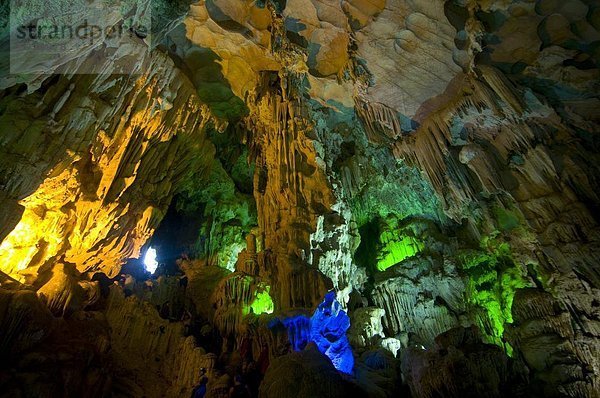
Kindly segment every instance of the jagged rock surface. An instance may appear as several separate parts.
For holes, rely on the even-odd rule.
[[[520,393],[520,380],[523,376],[513,369],[513,365],[510,360],[501,349],[493,345],[482,344],[477,335],[472,329],[455,328],[448,331],[438,336],[435,346],[428,350],[412,347],[404,353],[402,361],[403,373],[414,397],[446,396],[451,397],[476,397],[484,395],[495,397],[514,396]]]
[[[366,374],[375,381],[360,384],[375,397],[400,388],[393,359],[370,352],[381,346],[403,357],[403,374],[414,396],[481,394],[500,395],[516,376],[520,393],[596,398],[600,392],[598,266],[600,258],[598,144],[600,7],[594,1],[356,0],[310,0],[268,1],[201,0],[160,3],[158,41],[151,53],[133,60],[123,53],[100,65],[98,75],[76,74],[90,49],[70,54],[51,69],[68,71],[66,75],[13,76],[0,80],[0,338],[2,352],[30,355],[7,373],[14,377],[6,387],[17,394],[77,395],[83,389],[137,396],[188,395],[201,366],[209,369],[213,396],[228,395],[229,376],[212,373],[218,362],[190,337],[182,318],[203,319],[202,337],[214,337],[212,351],[243,351],[266,365],[269,357],[287,353],[285,330],[269,327],[270,314],[246,313],[258,292],[268,292],[276,319],[311,313],[331,287],[353,320],[349,341],[366,356],[357,362],[358,380]],[[183,279],[162,276],[147,285],[130,277],[123,291],[115,286],[105,291],[128,258],[137,257],[171,206],[176,214],[196,214],[201,220],[195,254],[202,259],[180,263],[190,282],[184,290]],[[325,360],[309,350],[274,360],[262,390],[265,397],[345,385]],[[63,370],[65,380],[84,380],[61,390],[48,374],[51,366]],[[79,354],[94,361],[89,374],[75,369]],[[41,376],[27,379],[43,344]],[[315,384],[281,377],[292,369],[301,372]],[[123,63],[132,63],[139,76],[116,74]],[[486,345],[472,332],[457,328],[476,324]],[[104,370],[118,363],[112,385]],[[46,353],[51,348],[68,352],[67,359]],[[64,346],[71,341],[86,341],[80,350]],[[297,360],[309,356],[307,366]]]
[[[158,53],[149,60],[148,72],[137,79],[116,75],[77,75],[71,78],[57,76],[31,95],[21,96],[16,86],[3,92],[1,124],[3,131],[1,145],[2,191],[6,198],[2,211],[3,227],[11,231],[0,244],[3,272],[33,281],[37,276],[37,269],[58,256],[76,265],[80,272],[100,270],[111,276],[116,275],[126,258],[138,256],[141,248],[161,220],[178,184],[189,167],[192,154],[201,158],[211,151],[209,145],[202,143],[202,127],[209,117],[207,108],[199,102],[189,81],[166,56]],[[21,217],[12,222],[16,213]]]
[[[313,345],[309,345],[304,351],[292,353],[278,358],[271,364],[260,389],[259,397],[279,397],[283,396],[294,397],[324,396],[331,397],[345,397],[355,393],[357,388],[342,378],[327,358]]]

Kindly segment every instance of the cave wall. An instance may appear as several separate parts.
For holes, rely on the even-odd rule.
[[[149,61],[148,72],[137,79],[116,75],[76,75],[69,79],[58,75],[46,81],[46,85],[28,95],[24,84],[3,91],[3,142],[2,168],[3,204],[3,228],[11,232],[4,235],[0,250],[3,260],[2,271],[24,280],[30,275],[35,280],[37,269],[59,258],[75,264],[81,272],[100,270],[113,277],[118,271],[126,258],[139,256],[141,247],[152,234],[164,214],[178,184],[189,170],[192,156],[204,157],[210,150],[210,144],[203,144],[203,126],[209,119],[208,109],[199,102],[189,81],[176,69],[168,57],[158,54]]]
[[[358,354],[381,346],[402,357],[405,377],[414,396],[429,396],[442,387],[444,395],[456,394],[462,386],[441,386],[432,369],[477,361],[480,355],[523,364],[530,394],[593,397],[599,391],[598,234],[598,55],[600,6],[593,1],[341,1],[234,2],[229,0],[208,0],[183,5],[167,29],[161,23],[151,55],[137,60],[140,76],[74,74],[3,79],[0,100],[0,200],[0,269],[20,289],[33,289],[56,316],[66,316],[90,305],[94,287],[78,284],[100,271],[113,278],[127,259],[137,257],[171,206],[201,216],[196,256],[202,260],[184,270],[195,285],[210,277],[210,291],[187,293],[204,318],[210,320],[225,338],[223,348],[240,348],[246,336],[255,339],[252,350],[258,354],[266,342],[271,356],[286,339],[269,329],[265,320],[312,313],[330,288],[354,321],[351,341]],[[156,350],[167,363],[175,346],[190,354],[178,364],[198,369],[204,362],[176,326],[166,324],[142,303],[127,299],[104,309],[115,339],[164,327],[168,336],[148,347],[120,341],[114,351],[126,358],[130,344],[136,355],[149,358]],[[462,347],[473,338],[470,333],[450,343],[437,336],[476,324],[479,339],[494,346],[467,352]],[[163,377],[182,377],[169,392],[175,395],[191,387],[192,376],[174,367],[154,369]],[[264,291],[272,302],[271,313],[258,314],[248,309]],[[502,383],[512,382],[504,365],[490,373]],[[228,268],[233,274],[195,270],[198,264]],[[458,347],[459,357],[444,358],[447,347]],[[67,69],[80,67],[76,58],[67,62]]]

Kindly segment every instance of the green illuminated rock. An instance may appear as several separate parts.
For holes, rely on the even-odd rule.
[[[250,303],[250,308],[254,314],[262,314],[264,313],[269,314],[273,313],[274,309],[274,304],[272,299],[270,295],[270,286],[262,284],[260,284],[255,296],[254,300]],[[262,289],[262,291],[259,290]]]
[[[423,248],[423,244],[414,238],[409,236],[403,236],[398,240],[392,239],[385,242],[380,255],[382,257],[377,263],[377,269],[382,271],[402,261],[419,253]],[[380,238],[383,240],[388,237],[384,234]]]
[[[221,134],[211,131],[210,137],[218,152],[218,157],[207,165],[201,163],[197,166],[204,173],[190,173],[183,186],[177,202],[178,210],[185,214],[203,214],[203,220],[193,254],[201,258],[206,258],[215,261],[217,265],[233,271],[239,254],[246,246],[245,237],[257,223],[256,205],[251,195],[252,177],[255,167],[247,162],[247,151],[240,146],[230,145],[228,141],[231,137],[226,135],[235,133],[231,131]],[[202,174],[206,176],[197,177]]]
[[[473,308],[478,325],[487,341],[504,347],[504,336],[505,324],[512,322],[511,308],[514,296],[516,290],[529,285],[520,267],[512,259],[509,245],[504,242],[500,242],[493,238],[485,238],[482,242],[482,251],[468,251],[459,254],[459,263],[468,278],[466,294],[468,302]],[[506,347],[507,352],[511,351],[510,347]]]

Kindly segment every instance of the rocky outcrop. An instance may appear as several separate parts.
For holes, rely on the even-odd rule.
[[[154,397],[190,395],[192,389],[199,381],[200,369],[205,368],[211,377],[217,359],[214,354],[207,354],[204,349],[197,346],[193,336],[184,336],[184,323],[173,323],[161,318],[157,310],[149,302],[141,300],[134,296],[125,298],[120,288],[113,286],[108,301],[106,317],[111,329],[112,357],[118,377],[116,389],[128,396],[136,396],[140,393]]]
[[[520,393],[521,384],[526,376],[519,373],[518,369],[499,347],[482,343],[474,329],[455,328],[436,337],[436,344],[428,350],[418,347],[412,347],[405,352],[402,359],[402,370],[413,396],[418,397],[446,396],[451,397],[477,397],[483,394],[496,397],[509,396],[515,396]]]
[[[394,357],[391,352],[381,349],[365,351],[358,359],[355,370],[356,380],[360,387],[367,393],[369,397],[382,397],[405,396],[409,394],[405,385],[402,384],[401,379],[400,361]]]
[[[100,396],[110,391],[112,381],[108,356],[110,341],[108,326],[105,317],[100,312],[75,312],[68,319],[54,318],[52,314],[32,290],[10,290],[0,289],[0,354],[5,359],[0,366],[0,386],[3,396],[35,396],[44,397],[92,395]]]
[[[518,290],[513,305],[513,313],[514,321],[509,334],[510,341],[520,353],[531,371],[531,382],[528,388],[537,396],[578,397],[593,397],[597,395],[597,374],[594,370],[598,365],[597,357],[592,353],[598,350],[596,327],[598,321],[593,314],[570,313],[564,305],[550,294],[536,289]],[[583,323],[578,319],[585,317]]]
[[[348,338],[353,347],[358,348],[366,348],[364,347],[374,346],[377,339],[385,337],[381,320],[385,313],[384,309],[373,307],[362,307],[353,311],[349,329],[348,332]]]
[[[5,357],[9,358],[22,352],[41,342],[48,337],[54,328],[54,324],[52,315],[48,310],[38,299],[33,291],[27,290],[8,290],[0,289],[1,299],[1,318],[2,342],[1,351]]]
[[[81,281],[81,277],[72,264],[56,264],[51,271],[51,277],[42,287],[37,290],[37,294],[55,316],[64,316],[83,309],[89,305],[94,304],[100,297],[99,283],[96,281]]]
[[[313,345],[309,345],[304,351],[292,353],[278,358],[271,364],[260,389],[259,397],[279,397],[283,396],[296,397],[320,396],[337,397],[343,397],[351,395],[356,392],[357,388],[342,378],[327,358]]]

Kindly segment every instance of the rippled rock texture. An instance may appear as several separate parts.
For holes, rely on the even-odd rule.
[[[227,396],[237,374],[244,374],[255,396],[312,396],[353,390],[374,398],[408,393],[415,397],[514,396],[598,397],[600,389],[600,253],[599,212],[600,6],[596,1],[354,0],[240,0],[122,2],[133,16],[152,8],[151,37],[132,26],[139,40],[69,52],[45,62],[48,74],[5,74],[0,79],[0,354],[11,361],[0,368],[0,389],[16,396],[163,396],[188,396],[206,367],[209,396]],[[308,319],[329,292],[350,318],[347,338],[353,350],[354,368],[343,376],[315,349],[300,350],[305,321],[286,326],[285,319]],[[150,243],[164,253],[156,276],[144,274],[139,258]],[[84,74],[90,53],[97,56],[96,74]],[[8,25],[3,22],[2,53],[8,54]],[[7,4],[0,15],[6,21]]]

